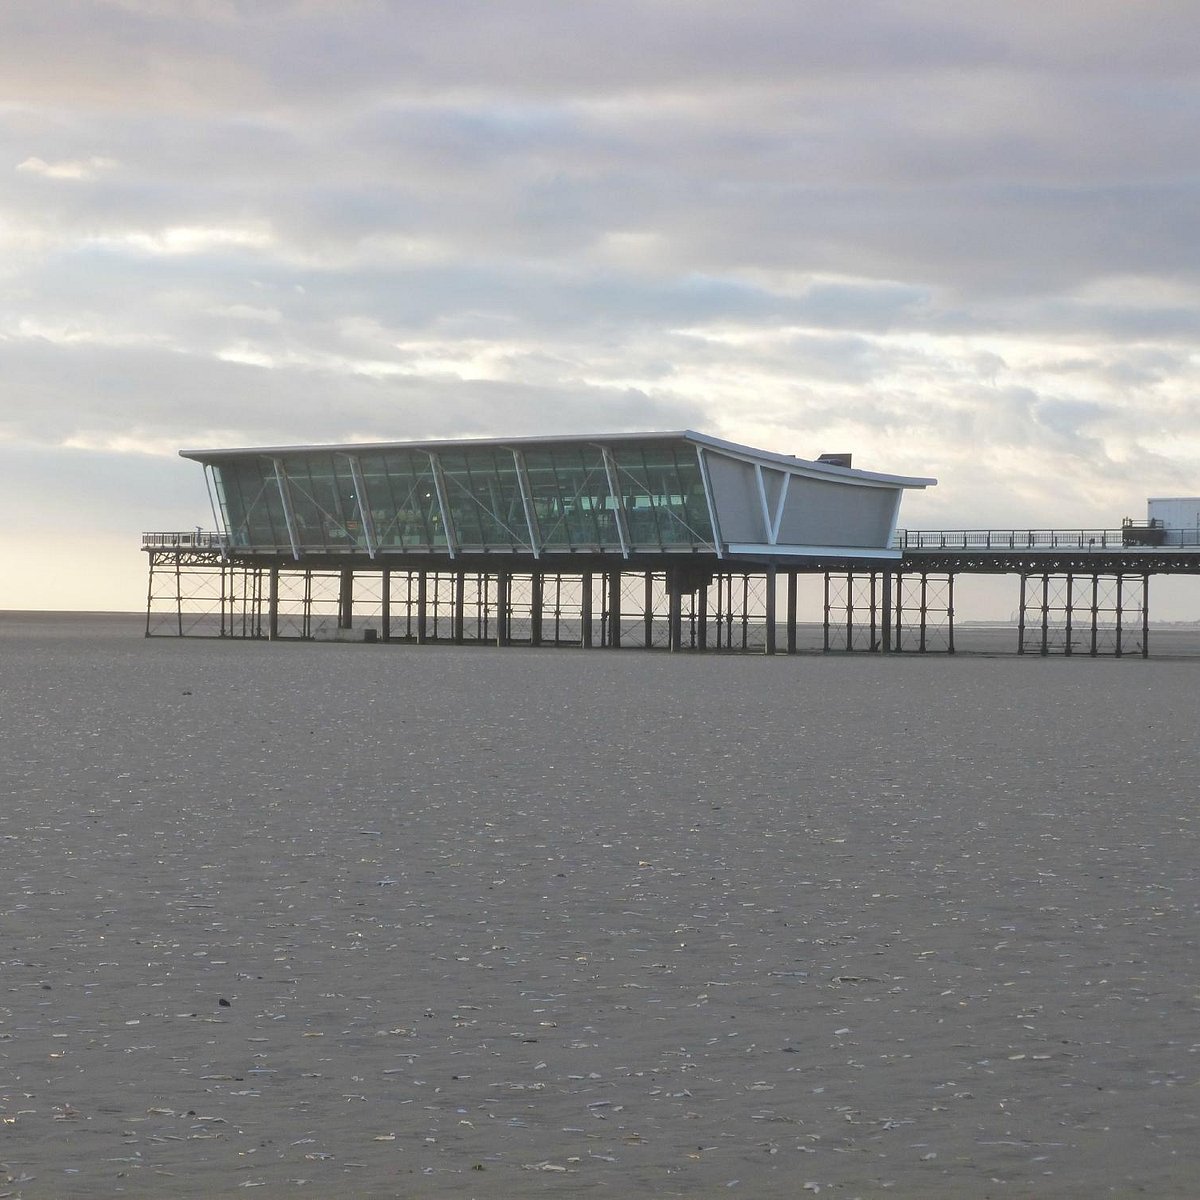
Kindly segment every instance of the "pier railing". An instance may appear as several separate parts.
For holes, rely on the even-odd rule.
[[[1119,528],[1099,529],[1019,529],[897,530],[893,547],[900,550],[943,550],[964,551],[987,550],[1058,550],[1109,551],[1142,547],[1185,547],[1200,550],[1200,529],[1166,529],[1148,524],[1128,523]]]
[[[174,532],[142,532],[142,546],[144,550],[210,550],[221,551],[226,548],[226,540],[222,533],[197,529],[192,531]]]

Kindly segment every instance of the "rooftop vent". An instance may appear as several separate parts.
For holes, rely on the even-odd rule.
[[[816,461],[825,464],[848,468],[852,466],[852,453],[824,453],[819,455]]]

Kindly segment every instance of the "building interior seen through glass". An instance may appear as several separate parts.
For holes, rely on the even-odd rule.
[[[315,552],[369,550],[372,539],[379,551],[529,549],[535,540],[541,550],[622,549],[622,528],[630,548],[711,547],[713,534],[695,449],[684,442],[612,445],[607,463],[601,446],[580,443],[512,449],[490,445],[433,451],[396,449],[342,451],[318,450],[230,458],[213,464],[217,496],[232,544],[240,548],[288,549],[294,540],[301,549]]]

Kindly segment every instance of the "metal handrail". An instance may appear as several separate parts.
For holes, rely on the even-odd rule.
[[[223,533],[196,529],[191,531],[175,532],[142,532],[142,549],[180,549],[225,550],[228,543]]]
[[[1188,547],[1200,549],[1200,529],[1166,529],[1152,523],[1128,522],[1119,528],[1097,529],[1013,529],[897,530],[892,547],[899,550],[985,550],[1074,549],[1088,551],[1104,551],[1137,547]]]

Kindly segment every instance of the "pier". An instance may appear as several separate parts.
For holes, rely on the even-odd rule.
[[[476,643],[739,652],[956,653],[956,582],[973,574],[1012,577],[1017,654],[1148,656],[1151,576],[1200,573],[1200,499],[1149,500],[1146,521],[1125,520],[1117,527],[917,530],[897,527],[903,493],[934,485],[936,480],[852,469],[848,453],[805,459],[680,431],[613,435],[180,451],[203,467],[216,530],[145,533],[141,544],[149,559],[146,636]]]
[[[638,569],[598,558],[566,569],[515,569],[490,562],[384,564],[347,555],[296,561],[236,552],[219,532],[144,533],[142,546],[149,559],[146,635],[166,636],[553,646],[782,653],[802,651],[801,627],[818,625],[821,652],[956,653],[955,620],[971,620],[955,608],[955,583],[966,574],[1009,576],[1018,625],[1010,648],[1016,654],[1149,656],[1151,577],[1166,574],[1200,575],[1200,542],[1146,545],[1129,525],[1108,529],[898,530],[894,542],[900,558],[882,567],[853,566],[837,560],[730,570],[720,560],[652,563]],[[805,579],[819,583],[820,602],[814,604]]]

